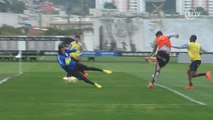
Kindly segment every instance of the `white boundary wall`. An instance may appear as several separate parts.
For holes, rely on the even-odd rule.
[[[177,56],[178,60],[177,58],[178,63],[191,63],[191,62],[189,58],[188,53],[179,53],[178,58]],[[213,54],[204,54],[200,56],[203,58],[202,59],[202,63],[213,63]]]
[[[197,35],[198,39],[197,41],[202,45],[205,50],[209,52],[213,52],[212,42],[213,34],[211,33],[213,29],[213,23],[212,25],[213,18],[196,18],[193,20],[188,20],[184,18],[173,19],[169,18],[159,19],[151,19],[137,18],[139,17],[128,19],[124,17],[119,18],[111,17],[105,17],[99,18],[94,19],[94,42],[93,40],[94,49],[100,49],[101,37],[102,39],[102,46],[103,50],[110,50],[113,41],[116,45],[117,50],[124,51],[131,51],[131,42],[135,45],[136,52],[153,51],[150,44],[154,41],[155,37],[155,33],[160,30],[167,35],[175,34],[179,34],[179,39],[172,38],[171,41],[174,46],[179,46],[185,44],[189,42],[189,37],[194,34]],[[172,52],[185,52],[185,50],[172,49]],[[103,27],[102,31],[100,31],[100,27]]]

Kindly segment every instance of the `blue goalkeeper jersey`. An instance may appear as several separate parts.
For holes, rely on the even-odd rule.
[[[76,66],[76,62],[72,60],[71,59],[69,55],[69,53],[76,52],[76,50],[75,49],[71,50],[66,49],[64,54],[59,52],[57,56],[58,63],[60,64],[61,68],[63,68],[66,72],[70,72],[74,70]],[[66,60],[66,59],[70,59],[69,63],[67,65]]]

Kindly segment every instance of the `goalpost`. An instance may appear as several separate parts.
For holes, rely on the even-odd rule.
[[[64,36],[0,36],[0,61],[2,61],[2,64],[8,64],[8,67],[10,66],[11,67],[9,64],[15,64],[13,71],[14,73],[16,70],[16,74],[22,74],[24,71],[24,62],[33,62],[41,60],[42,58],[46,58],[43,56],[55,56],[57,53],[58,45],[63,42],[66,44],[69,44],[72,40],[71,38]],[[15,65],[18,64],[18,66]]]
[[[26,45],[25,41],[18,41],[18,45],[17,43],[18,47],[18,53],[15,57],[15,59],[19,59],[19,72],[17,73],[22,74],[23,73],[22,66],[22,51],[25,50],[26,50]]]

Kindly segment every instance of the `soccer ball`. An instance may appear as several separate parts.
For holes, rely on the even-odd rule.
[[[64,79],[66,83],[74,83],[78,82],[78,79],[77,78],[72,76],[73,77],[68,77],[65,79]]]

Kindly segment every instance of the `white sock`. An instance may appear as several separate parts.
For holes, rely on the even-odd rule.
[[[154,80],[157,80],[158,76],[159,78],[160,72],[156,72],[154,78]]]

